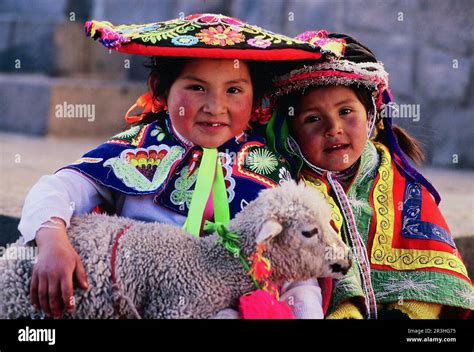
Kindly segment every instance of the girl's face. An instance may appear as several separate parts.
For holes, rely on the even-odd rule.
[[[191,59],[185,65],[181,73],[173,83],[165,99],[173,126],[182,136],[197,145],[209,148],[218,147],[233,137],[239,135],[247,126],[251,115],[253,99],[253,88],[248,66],[244,61],[240,61],[228,59]]]
[[[300,98],[296,117],[290,117],[290,126],[292,134],[299,145],[306,159],[316,166],[331,171],[343,171],[355,163],[361,155],[367,141],[368,129],[369,129],[367,111],[352,89],[344,86],[315,87]]]

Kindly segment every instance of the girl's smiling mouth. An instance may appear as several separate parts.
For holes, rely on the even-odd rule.
[[[327,146],[324,150],[324,152],[328,153],[345,152],[350,146],[350,144],[344,143],[336,143],[338,144],[333,144],[328,147]]]
[[[230,126],[226,123],[222,122],[215,122],[211,121],[207,122],[205,121],[201,121],[203,122],[197,122],[196,125],[201,128],[209,131],[210,130],[214,131],[219,129],[224,128]]]

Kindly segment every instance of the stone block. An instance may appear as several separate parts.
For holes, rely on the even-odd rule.
[[[21,16],[26,16],[30,15],[44,17],[44,16],[51,17],[62,18],[64,15],[67,8],[68,0],[37,0],[33,1],[29,0],[3,0],[0,3],[0,13],[12,13],[17,14]]]
[[[452,0],[448,2],[441,0],[431,0],[426,2],[426,6],[420,7],[420,11],[418,12],[416,29],[420,42],[428,42],[432,45],[443,49],[450,52],[454,55],[472,55],[474,52],[474,26],[469,25],[474,17],[474,8],[471,2],[463,0]]]
[[[285,17],[283,19],[283,33],[289,36],[293,37],[305,31],[312,30],[326,29],[330,32],[342,32],[342,28],[340,28],[342,21],[342,11],[344,4],[344,2],[340,0],[335,1],[325,0],[321,1],[299,0],[287,1]]]
[[[1,67],[2,71],[19,72],[34,72],[51,73],[53,69],[54,46],[53,41],[53,34],[55,26],[55,22],[44,21],[37,17],[33,19],[18,19],[10,16],[10,19],[2,21],[2,27],[8,31],[8,37],[0,52]],[[20,68],[15,67],[19,64]]]
[[[225,15],[229,15],[228,8],[230,2],[225,1],[221,0],[197,1],[189,0],[176,0],[174,10],[175,15],[172,15],[172,17],[178,17],[183,14],[185,16],[190,15],[196,13],[220,13]]]
[[[5,131],[19,132],[36,135],[44,135],[47,131],[47,117],[49,108],[50,94],[49,88],[50,84],[48,78],[40,75],[24,75],[0,74],[0,105],[2,109],[0,116],[0,130]]]
[[[432,112],[431,119],[432,117],[431,125],[434,133],[432,146],[430,145],[432,157],[432,165],[454,168],[474,168],[474,156],[472,152],[472,121],[473,115],[471,109],[463,109],[452,104],[441,107]]]
[[[403,0],[347,0],[343,2],[342,15],[344,26],[348,28],[348,32],[351,33],[351,30],[357,28],[380,33],[400,33],[405,34],[413,31],[414,26],[418,20],[418,13],[419,1]]]
[[[162,21],[178,17],[178,12],[175,12],[176,0],[162,0],[158,1],[154,0],[137,0],[133,1],[125,0],[97,0],[92,4],[91,18],[99,20],[107,20],[115,24],[138,24],[152,22]]]
[[[417,58],[418,82],[418,87],[422,94],[432,100],[439,101],[451,101],[458,102],[462,101],[469,86],[473,84],[469,81],[471,66],[471,62],[467,59],[441,49],[428,46],[421,47],[421,49]]]
[[[79,22],[72,22],[68,21],[58,25],[54,34],[55,58],[55,74],[62,76],[72,76],[89,72],[90,63],[89,62],[91,58],[89,45],[96,45],[90,39],[85,36],[84,31],[83,23]]]
[[[84,31],[83,22],[66,22],[58,25],[54,35],[55,57],[54,74],[59,76],[78,77],[112,80],[125,80],[129,74],[129,65],[125,60],[130,60],[132,56],[121,53],[114,50],[110,50],[104,47],[99,43],[84,35]]]
[[[51,89],[51,97],[48,116],[48,130],[50,135],[65,137],[75,137],[110,136],[122,130],[125,126],[124,115],[137,98],[146,91],[145,83],[104,82],[99,80],[85,79],[55,79]]]
[[[280,33],[282,31],[282,27],[287,18],[286,2],[281,0],[262,0],[257,2],[250,0],[243,0],[241,1],[232,2],[230,9],[230,16],[238,18],[250,24],[259,26],[272,31]]]

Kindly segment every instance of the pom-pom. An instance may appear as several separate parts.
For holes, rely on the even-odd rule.
[[[295,319],[291,309],[286,302],[277,300],[274,296],[263,290],[259,289],[241,297],[240,300],[240,314],[243,319]]]

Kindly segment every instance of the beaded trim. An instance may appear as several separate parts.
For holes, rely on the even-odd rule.
[[[361,84],[374,91],[376,96],[380,95],[382,91],[388,87],[388,74],[385,70],[382,62],[369,62],[357,63],[347,60],[333,60],[331,61],[314,65],[306,65],[299,69],[294,70],[287,74],[275,78],[273,81],[275,88],[273,94],[275,96],[280,96],[312,86],[329,85],[344,85]]]

